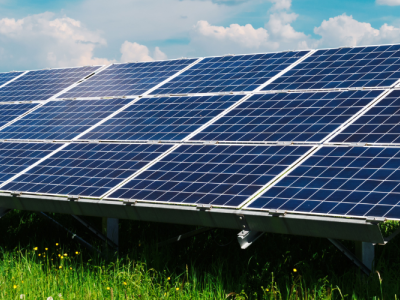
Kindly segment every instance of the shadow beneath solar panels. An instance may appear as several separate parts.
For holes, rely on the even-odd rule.
[[[159,243],[188,232],[198,229],[199,227],[124,220],[120,220],[119,244],[119,259],[128,258],[132,260],[144,262],[148,269],[152,268],[159,272],[178,275],[187,272],[198,282],[204,282],[205,278],[213,278],[226,291],[239,292],[243,291],[251,298],[261,298],[267,287],[275,286],[281,291],[284,300],[294,283],[301,284],[309,290],[334,289],[337,285],[343,295],[355,295],[359,298],[371,298],[371,295],[380,295],[380,285],[375,272],[367,278],[338,250],[327,239],[275,234],[264,234],[249,248],[242,250],[237,242],[237,230],[212,229],[182,240],[159,247]],[[81,251],[83,260],[90,264],[104,264],[104,259],[95,252],[85,250],[67,232],[35,213],[24,211],[13,211],[0,220],[0,251],[7,251],[17,248],[26,249],[52,247],[58,243],[66,253]],[[376,247],[375,265],[383,279],[382,284],[386,298],[394,298],[394,294],[400,295],[400,271],[400,237],[395,237],[388,245]],[[52,218],[96,247],[101,249],[102,243],[86,228],[69,215],[49,214]],[[386,236],[398,228],[398,222],[388,222],[382,230]],[[101,218],[87,217],[84,219],[101,229]],[[349,241],[343,241],[347,248],[354,251],[354,244]],[[118,256],[111,256],[109,260],[117,260]]]

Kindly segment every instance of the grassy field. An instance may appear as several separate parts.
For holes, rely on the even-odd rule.
[[[13,211],[0,220],[1,233],[0,238],[0,299],[7,299],[102,299],[396,299],[400,293],[400,238],[395,239],[385,246],[378,246],[376,250],[376,271],[369,277],[365,276],[325,239],[266,234],[247,250],[240,250],[236,240],[237,231],[217,229],[162,248],[156,248],[156,243],[195,228],[186,226],[127,221],[120,220],[120,255],[106,260],[88,249],[83,248],[64,231],[34,213]],[[55,219],[91,243],[101,245],[82,225],[69,216],[54,214]],[[393,223],[384,228],[388,234],[398,225]],[[100,226],[100,218],[90,218],[91,223]],[[347,247],[353,247],[352,243],[346,242]]]

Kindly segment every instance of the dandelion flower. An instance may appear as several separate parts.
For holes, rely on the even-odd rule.
[[[60,253],[59,255],[58,253],[58,257],[61,257]]]
[[[267,293],[269,290],[270,289],[266,289]]]
[[[62,269],[62,266],[59,266],[59,269]]]
[[[295,268],[294,267],[293,272],[297,272],[297,269]]]
[[[39,256],[41,256],[40,252],[38,255]]]
[[[72,270],[72,267],[70,267],[70,270]]]
[[[53,300],[53,298],[51,296],[46,299],[48,300]]]
[[[38,250],[38,247],[34,247],[33,250],[36,251]]]
[[[128,284],[126,282],[122,282],[124,283],[122,284],[126,286]]]
[[[170,280],[170,278],[169,276],[167,280]]]
[[[24,283],[24,281],[22,279],[22,283]]]
[[[81,253],[77,251],[76,250],[75,254],[78,255]]]
[[[107,290],[110,290],[110,287],[107,287]]]
[[[67,257],[67,253],[64,253],[64,256]]]
[[[54,244],[57,246],[59,246],[59,243]]]
[[[176,291],[179,291],[179,288],[176,288]]]
[[[17,285],[14,285],[13,288],[16,289],[17,287]]]
[[[63,259],[65,257],[61,256],[60,259]]]
[[[48,248],[45,248],[45,251],[48,251]]]

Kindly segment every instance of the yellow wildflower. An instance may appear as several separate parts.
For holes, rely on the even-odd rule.
[[[48,248],[45,248],[45,251],[48,251]]]
[[[13,288],[16,289],[17,287],[17,285],[14,285]]]
[[[67,253],[65,253],[64,256],[67,257]]]
[[[295,268],[294,267],[293,272],[297,272],[297,269]]]
[[[59,269],[62,269],[62,266],[59,266]]]
[[[179,288],[176,288],[176,291],[179,291]]]
[[[168,277],[167,280],[170,280],[170,277]]]
[[[39,256],[41,256],[40,252],[38,255]]]
[[[57,246],[60,244],[58,243],[54,244]]]
[[[107,290],[110,290],[110,287],[107,287]]]
[[[36,251],[38,250],[38,247],[34,247],[33,250]]]

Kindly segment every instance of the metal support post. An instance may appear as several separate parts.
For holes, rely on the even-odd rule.
[[[111,240],[105,236],[100,232],[93,226],[86,221],[82,219],[82,218],[75,215],[70,215],[78,221],[93,233],[97,237],[104,241],[105,242],[110,246],[118,251],[118,245],[117,245]]]
[[[263,235],[263,232],[249,231],[243,230],[238,234],[237,239],[242,250],[247,248],[260,237]]]
[[[329,241],[334,245],[344,254],[358,267],[367,275],[369,275],[371,271],[371,269],[365,265],[362,261],[358,259],[356,255],[354,254],[346,247],[339,241],[334,239],[328,238]]]
[[[373,270],[374,266],[375,247],[373,243],[363,242],[356,241],[355,244],[355,252],[358,259],[366,266],[371,270]]]
[[[0,208],[0,218],[1,218],[3,217],[11,211],[11,209]]]
[[[117,246],[118,248],[119,244],[119,223],[117,218],[104,218],[103,216],[102,221],[102,230],[103,234]],[[107,247],[107,243],[104,243],[104,248],[106,251]],[[117,247],[117,251],[118,251],[118,249]]]

